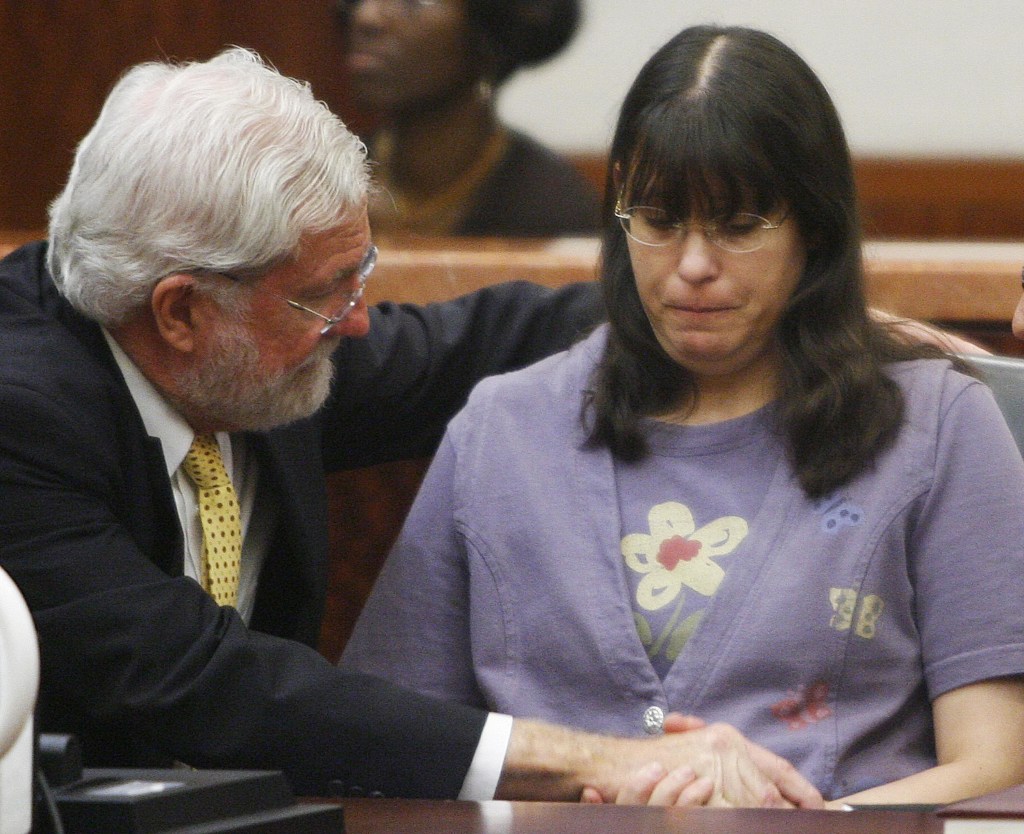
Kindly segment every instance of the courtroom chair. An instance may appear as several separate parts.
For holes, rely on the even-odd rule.
[[[1024,359],[1020,358],[994,355],[962,355],[961,358],[978,371],[981,378],[989,385],[1019,448],[1024,455]]]

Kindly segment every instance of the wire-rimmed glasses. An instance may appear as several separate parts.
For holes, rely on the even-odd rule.
[[[267,290],[269,294],[283,301],[292,308],[314,316],[325,322],[319,332],[320,337],[327,335],[331,329],[346,319],[359,302],[363,298],[368,280],[376,265],[378,257],[378,248],[371,243],[356,270],[357,285],[355,289],[345,294],[341,306],[332,314],[325,314],[273,291]],[[220,275],[236,282],[243,281],[240,276],[228,272],[214,271],[214,274]]]
[[[682,221],[672,217],[662,209],[649,206],[632,206],[622,209],[621,202],[617,202],[614,212],[626,234],[634,241],[646,246],[662,247],[681,242],[692,228],[699,228],[706,239],[723,250],[733,253],[747,253],[757,251],[769,241],[772,231],[781,227],[785,217],[775,222],[754,213],[740,212],[729,217],[717,218],[707,221]]]
[[[286,302],[290,307],[313,315],[323,320],[326,324],[319,330],[319,335],[324,336],[334,327],[345,319],[363,298],[368,280],[376,265],[378,254],[378,248],[372,243],[367,250],[356,272],[357,286],[354,290],[345,294],[343,306],[334,315],[326,315],[300,303],[277,294],[272,293]]]

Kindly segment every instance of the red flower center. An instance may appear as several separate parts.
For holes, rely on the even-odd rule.
[[[656,560],[669,571],[673,570],[680,561],[689,561],[698,555],[701,546],[701,542],[689,539],[677,535],[662,541]]]

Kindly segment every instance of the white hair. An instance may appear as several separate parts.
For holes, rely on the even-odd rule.
[[[94,127],[79,145],[66,187],[50,206],[49,267],[60,290],[75,308],[103,325],[114,325],[148,302],[155,283],[174,272],[209,270],[257,275],[297,255],[302,236],[335,228],[353,211],[361,211],[369,186],[365,147],[323,103],[315,100],[308,85],[282,75],[251,52],[236,46],[208,61],[182,64],[146,63],[129,70],[112,90]]]

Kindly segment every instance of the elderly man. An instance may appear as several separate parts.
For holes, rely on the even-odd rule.
[[[252,54],[235,48],[204,64],[138,66],[120,81],[78,152],[66,188],[52,205],[49,244],[30,244],[0,263],[0,485],[0,562],[17,582],[32,608],[42,647],[39,727],[79,735],[88,764],[153,765],[180,761],[197,767],[281,768],[301,793],[362,792],[441,797],[577,798],[585,785],[611,800],[820,805],[820,796],[784,762],[725,727],[702,728],[670,716],[668,728],[691,729],[646,741],[597,737],[430,700],[373,679],[339,671],[314,651],[326,592],[326,471],[428,453],[475,380],[562,348],[596,317],[593,289],[575,288],[555,293],[525,284],[505,286],[425,309],[384,305],[368,312],[361,295],[376,258],[366,218],[367,175],[362,145],[303,86],[276,73]]]

